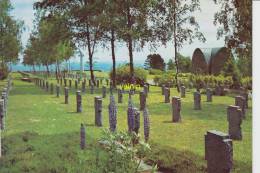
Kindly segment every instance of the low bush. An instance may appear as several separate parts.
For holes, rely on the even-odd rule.
[[[154,69],[150,69],[149,72],[149,74],[154,75],[160,75],[164,73],[162,70]]]
[[[179,84],[183,84],[186,87],[193,88],[191,87],[199,88],[214,87],[218,85],[223,85],[227,88],[233,89],[237,89],[242,86],[250,90],[252,89],[252,78],[250,77],[241,78],[240,76],[226,76],[220,75],[216,76],[212,75],[197,75],[189,73],[180,73],[178,76],[178,80]],[[160,75],[156,75],[154,78],[154,82],[158,85],[160,86],[164,84],[164,85],[171,84],[169,85],[174,85],[176,84],[175,79],[175,73],[169,71]]]
[[[116,69],[116,80],[117,84],[128,83],[132,83],[132,79],[130,73],[130,69],[129,65],[123,65],[125,66],[121,66],[117,68]],[[140,85],[143,86],[146,82],[147,77],[148,73],[147,71],[142,68],[136,67],[135,66],[134,73],[134,77],[135,83]],[[112,70],[109,75],[110,77],[111,80],[112,78]]]

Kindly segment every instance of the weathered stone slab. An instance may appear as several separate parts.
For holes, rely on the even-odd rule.
[[[205,136],[205,158],[207,161],[207,173],[231,173],[231,172],[233,165],[233,146],[232,141],[228,135],[219,131],[211,130],[210,132],[209,130]]]
[[[186,94],[186,90],[185,86],[181,86],[180,88],[181,92],[181,98],[185,98]]]
[[[102,86],[102,98],[106,98],[106,86]]]
[[[166,95],[164,93],[165,89],[165,85],[162,85],[161,87],[162,95]]]
[[[100,96],[96,96],[94,99],[94,104],[95,102],[94,108],[95,106],[95,125],[98,126],[102,126],[102,98]]]
[[[170,88],[165,88],[164,91],[165,99],[165,103],[170,103]]]
[[[68,104],[70,102],[68,101],[69,95],[69,89],[70,88],[66,87],[64,89],[65,100],[65,104]]]
[[[60,86],[58,85],[56,85],[56,96],[59,97],[60,93]]]
[[[249,92],[245,91],[241,93],[241,97],[242,95],[245,99],[245,107],[247,110],[248,106],[248,93]]]
[[[86,91],[86,84],[83,80],[82,85],[82,93],[85,93]]]
[[[122,103],[123,101],[123,92],[120,88],[118,91],[118,103]]]
[[[245,120],[246,116],[246,99],[242,96],[236,96],[235,99],[235,105],[240,107],[240,108],[242,111],[242,116]]]
[[[145,86],[144,84],[143,91],[146,97],[148,97],[148,93],[149,91],[147,83]]]
[[[85,149],[86,145],[86,136],[85,127],[82,123],[80,129],[80,147],[82,150]]]
[[[0,129],[3,130],[5,129],[5,122],[4,124],[5,120],[4,121],[5,118],[5,112],[4,108],[5,110],[4,101],[3,99],[0,99]]]
[[[181,113],[180,115],[181,109],[181,99],[178,97],[172,97],[172,121],[175,122],[181,122]]]
[[[50,85],[50,93],[53,94],[54,92],[54,87],[52,82]]]
[[[194,91],[194,109],[197,110],[201,110],[201,96],[200,92],[196,91],[195,93]]]
[[[211,89],[209,88],[206,89],[207,102],[212,102],[212,97],[213,93]]]
[[[94,86],[91,82],[90,89],[90,94],[94,94]]]
[[[72,80],[70,78],[69,82],[69,86],[71,89],[72,85]]]
[[[233,139],[238,140],[242,140],[242,132],[241,128],[242,120],[242,111],[238,106],[234,106],[230,105],[227,109],[227,117],[229,129],[229,134],[232,140]]]
[[[117,109],[114,97],[111,93],[110,98],[110,102],[108,107],[109,111],[109,119],[110,131],[114,132],[115,130],[116,132],[117,120]]]
[[[76,94],[77,110],[77,113],[81,113],[82,111],[82,102],[81,91],[77,91]]]

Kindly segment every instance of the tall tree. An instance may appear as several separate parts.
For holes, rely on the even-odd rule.
[[[75,46],[72,42],[71,33],[69,29],[65,24],[62,17],[57,15],[53,16],[49,16],[47,17],[39,15],[39,19],[38,19],[36,24],[35,31],[32,33],[24,53],[25,57],[24,63],[28,65],[36,64],[40,64],[46,66],[47,71],[49,74],[49,65],[56,64],[56,74],[60,73],[59,67],[60,63],[69,59],[74,53]]]
[[[158,1],[148,0],[121,0],[117,1],[118,5],[118,9],[117,10],[121,20],[120,19],[121,24],[120,27],[119,36],[122,40],[126,42],[128,50],[129,56],[129,60],[130,74],[133,80],[134,74],[134,60],[133,53],[134,49],[140,50],[145,44],[146,43],[150,41],[153,36],[153,25],[155,21],[151,19],[155,13],[153,14],[152,12],[156,6],[157,2]]]
[[[92,0],[89,1],[85,0],[73,0],[75,1],[67,0],[62,1],[56,0],[43,0],[43,1],[35,3],[35,8],[50,12],[47,15],[58,13],[66,18],[66,25],[69,26],[71,31],[73,32],[74,42],[81,46],[85,46],[87,47],[89,62],[89,66],[91,74],[91,79],[93,83],[95,83],[93,67],[93,58],[95,50],[99,40],[102,35],[99,20],[99,15],[102,11],[103,1],[101,0],[96,1]]]
[[[214,25],[220,25],[217,35],[218,38],[225,36],[225,41],[228,47],[236,52],[241,60],[241,62],[246,62],[246,66],[250,71],[248,75],[252,75],[252,0],[212,0],[219,5],[219,11],[215,14]]]
[[[200,4],[199,0],[163,0],[165,1],[161,1],[161,7],[163,12],[166,16],[165,21],[166,28],[170,33],[170,39],[173,39],[174,47],[174,55],[176,71],[175,78],[176,82],[176,86],[179,92],[178,79],[179,67],[178,58],[178,54],[179,50],[183,47],[183,45],[187,43],[191,44],[194,40],[194,39],[198,39],[200,41],[205,42],[206,40],[204,36],[199,30],[199,25],[193,15],[194,13],[195,12],[200,10]]]
[[[146,69],[158,69],[163,71],[165,68],[165,63],[163,58],[158,54],[151,54],[149,55],[148,55],[146,60],[145,61]]]
[[[23,22],[21,21],[15,20],[10,14],[11,9],[12,11],[12,6],[9,0],[1,0],[0,3],[0,51],[1,71],[3,75],[3,71],[7,68],[9,62],[10,63],[14,63],[18,61],[18,57],[19,53],[22,49],[21,36],[21,34],[23,30]]]

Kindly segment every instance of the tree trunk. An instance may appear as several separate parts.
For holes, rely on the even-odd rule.
[[[58,65],[56,60],[55,69],[55,73],[56,79],[57,81],[59,77],[58,76]]]
[[[95,82],[93,68],[93,53],[91,51],[90,34],[89,36],[90,32],[89,34],[89,29],[87,26],[87,45],[88,49],[89,61],[89,68],[91,76],[91,80],[94,85],[96,84]]]
[[[33,73],[35,74],[36,73],[35,64],[33,64]]]
[[[114,44],[115,40],[114,31],[112,28],[111,35],[111,46],[112,56],[113,68],[112,79],[113,87],[116,87],[116,67],[115,52],[115,46]]]
[[[49,66],[47,62],[46,64],[47,74],[47,78],[49,75]]]
[[[133,81],[134,74],[134,70],[133,57],[133,48],[132,41],[132,37],[129,33],[128,35],[128,45],[129,57],[130,63],[129,61],[130,69],[130,74]],[[131,30],[132,26],[131,18],[130,9],[128,6],[127,13],[127,22],[128,30]]]
[[[176,70],[175,79],[177,91],[180,92],[180,91],[178,83],[178,79],[179,67],[177,53],[177,42],[176,38],[177,40],[176,35],[177,37],[176,30],[176,26],[177,28],[176,23],[176,4],[175,0],[174,1],[174,5],[173,3],[174,7],[174,22],[173,20],[174,24],[174,29],[173,27],[174,31],[174,46],[175,54],[174,52],[175,56],[174,54],[175,62]]]

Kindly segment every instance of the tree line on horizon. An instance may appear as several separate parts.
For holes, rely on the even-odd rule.
[[[24,51],[24,64],[33,66],[44,65],[48,72],[48,66],[52,64],[56,64],[56,72],[60,73],[60,64],[65,61],[69,60],[77,51],[81,47],[85,47],[87,51],[89,67],[91,74],[91,80],[95,83],[93,69],[94,55],[98,46],[111,51],[111,59],[113,64],[112,77],[113,84],[115,85],[116,67],[116,47],[119,45],[126,45],[128,49],[130,75],[134,78],[134,63],[133,51],[139,51],[147,44],[151,50],[155,50],[160,45],[164,45],[168,42],[174,42],[174,61],[176,73],[175,80],[178,80],[179,67],[178,54],[183,45],[192,43],[195,38],[203,42],[206,40],[193,14],[200,10],[200,0],[164,0],[160,1],[152,0],[53,0],[43,0],[34,3],[35,14],[34,27]],[[245,62],[251,71],[250,63],[252,62],[252,21],[247,19],[252,18],[252,14],[251,10],[252,4],[251,0],[239,1],[234,1],[212,0],[221,7],[214,17],[214,24],[219,26],[217,37],[225,37],[227,47],[234,49],[241,59]],[[10,2],[9,0],[2,1]],[[1,58],[4,57],[0,54]]]

